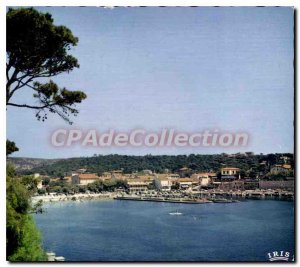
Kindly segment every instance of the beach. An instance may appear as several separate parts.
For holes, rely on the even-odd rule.
[[[52,202],[74,201],[94,200],[96,199],[98,200],[113,199],[113,197],[117,194],[113,193],[105,192],[107,193],[78,193],[73,195],[69,195],[61,194],[59,195],[55,194],[35,196],[31,198],[33,205],[41,200],[42,200],[43,203]]]

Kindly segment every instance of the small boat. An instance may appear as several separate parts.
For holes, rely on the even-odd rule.
[[[214,199],[213,202],[216,203],[232,203],[233,201],[226,199]]]
[[[66,259],[62,256],[56,256],[54,259],[54,261],[59,262],[64,262],[65,260]]]
[[[181,215],[183,214],[177,211],[175,212],[168,213],[171,215],[178,215],[176,216]]]

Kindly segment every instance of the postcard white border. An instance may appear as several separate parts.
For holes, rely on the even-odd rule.
[[[298,1],[284,0],[276,0],[270,1],[264,0],[260,1],[246,0],[209,0],[211,1],[187,0],[183,1],[177,0],[168,1],[154,0],[127,0],[123,1],[119,0],[104,0],[100,1],[94,0],[2,0],[0,3],[0,15],[1,19],[0,28],[1,39],[0,46],[1,55],[0,68],[1,68],[0,75],[0,82],[3,88],[0,92],[1,98],[4,102],[6,97],[5,94],[5,57],[6,53],[5,44],[5,21],[6,7],[9,6],[130,6],[128,7],[137,6],[292,6],[298,9],[300,5]],[[0,223],[1,234],[0,235],[0,243],[2,248],[0,251],[0,259],[2,264],[9,265],[6,261],[6,255],[5,246],[6,242],[5,233],[5,209],[5,188],[6,176],[5,172],[6,166],[6,159],[5,152],[6,148],[5,144],[6,136],[6,112],[5,103],[2,104],[0,111],[0,123],[1,157],[0,161],[1,179],[0,196],[1,194],[0,214],[1,218]],[[45,264],[35,263],[27,264],[27,266],[42,266]],[[111,266],[116,264],[109,264],[95,263],[91,265]],[[149,264],[134,264],[134,266],[145,266]],[[299,107],[299,92],[297,95],[297,102]],[[296,166],[299,166],[299,156],[297,159]],[[243,266],[242,262],[234,265],[237,266]],[[68,264],[68,266],[78,266],[78,264]],[[299,28],[298,26],[296,36],[299,36]],[[297,125],[299,125],[299,114],[297,117]],[[299,77],[299,68],[297,68],[297,77]],[[299,176],[299,170],[297,167],[297,179]],[[209,266],[216,266],[220,264],[209,264]],[[182,266],[187,266],[190,264],[186,263],[187,264],[179,264]],[[167,265],[172,266],[178,265],[174,263]],[[297,191],[298,193],[299,182],[297,182]],[[249,264],[255,266],[260,264],[254,263],[256,264]],[[299,145],[297,145],[297,151],[299,151]],[[277,264],[277,267],[284,264]],[[297,113],[298,115],[298,108],[296,108]],[[299,203],[297,200],[297,208]],[[206,264],[199,263],[198,264],[204,265]],[[295,247],[298,248],[299,244]],[[299,259],[297,264],[299,264]]]

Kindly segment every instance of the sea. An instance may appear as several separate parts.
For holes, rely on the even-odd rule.
[[[231,262],[268,261],[273,252],[289,252],[287,261],[293,260],[295,251],[294,212],[294,202],[273,200],[248,200],[232,203],[183,204],[118,200],[94,200],[81,202],[60,202],[44,204],[45,213],[35,214],[34,218],[42,235],[44,250],[54,252],[68,261],[141,262],[154,261],[181,262]]]

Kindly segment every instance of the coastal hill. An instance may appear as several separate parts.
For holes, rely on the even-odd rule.
[[[144,170],[150,170],[158,173],[162,173],[167,171],[178,172],[182,167],[187,167],[194,171],[216,171],[225,166],[233,166],[239,168],[250,176],[258,174],[262,175],[270,170],[270,167],[277,164],[283,164],[288,163],[294,166],[294,155],[289,153],[276,154],[256,155],[251,152],[246,153],[203,155],[198,154],[182,155],[150,155],[140,156],[118,155],[114,154],[110,155],[95,155],[91,157],[82,157],[62,159],[43,159],[33,158],[9,157],[7,161],[14,164],[16,169],[19,173],[26,174],[39,173],[43,175],[58,176],[62,176],[69,171],[81,168],[85,168],[90,172],[101,174],[106,171],[121,170],[126,173],[138,172]]]
[[[7,159],[7,163],[12,163],[15,167],[15,169],[19,172],[29,171],[35,168],[41,168],[47,165],[50,165],[60,160],[61,159],[45,159],[37,158],[17,157],[10,157],[8,158]]]

